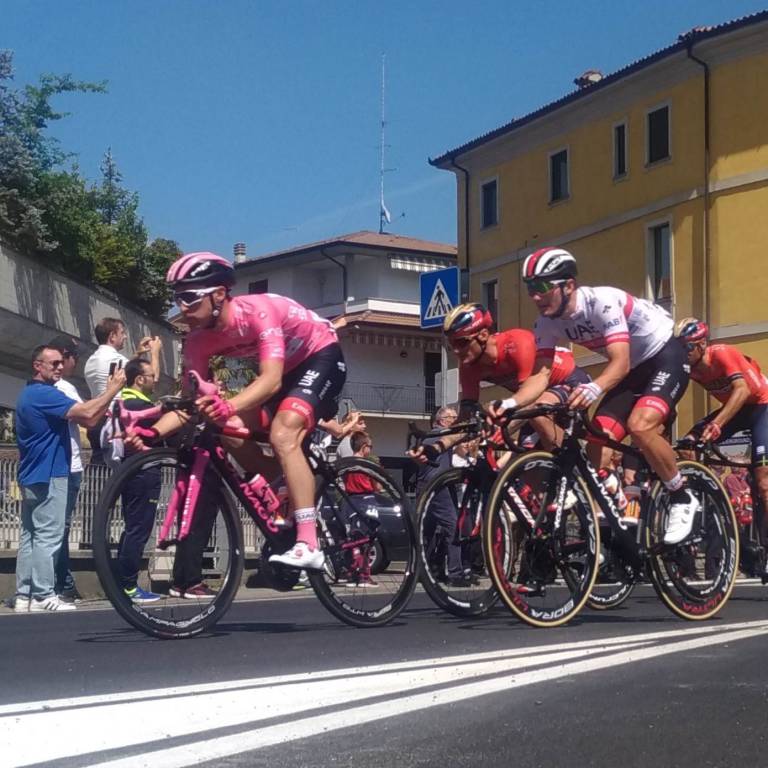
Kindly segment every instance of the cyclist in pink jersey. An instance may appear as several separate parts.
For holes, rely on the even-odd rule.
[[[628,433],[669,491],[671,506],[663,542],[676,545],[690,536],[699,502],[685,485],[677,466],[675,453],[663,432],[688,384],[689,370],[682,348],[674,337],[672,318],[662,307],[612,287],[587,287],[578,285],[576,261],[568,251],[558,248],[543,248],[528,256],[523,264],[522,278],[539,313],[534,329],[538,348],[536,369],[516,395],[519,404],[532,402],[543,391],[556,343],[569,342],[578,344],[607,358],[607,365],[594,380],[575,387],[568,402],[574,409],[584,409],[600,400],[594,419],[613,439],[622,440]],[[608,468],[612,450],[592,442],[589,447],[590,460],[599,468]]]
[[[336,413],[339,395],[346,379],[346,368],[336,333],[330,323],[291,299],[275,294],[267,294],[232,297],[229,291],[235,281],[234,268],[226,259],[209,252],[185,254],[171,266],[166,278],[174,290],[174,298],[190,330],[184,345],[184,366],[187,371],[194,371],[204,379],[209,379],[209,362],[212,355],[258,359],[259,374],[254,381],[233,397],[225,400],[218,395],[204,395],[197,402],[207,420],[222,425],[237,416],[248,428],[259,431],[269,430],[269,438],[284,474],[296,526],[297,543],[285,553],[272,555],[270,561],[301,569],[321,569],[325,560],[317,542],[313,475],[302,449],[307,434],[319,423],[327,425]],[[225,438],[228,451],[249,471],[263,471],[264,458],[254,443]],[[163,416],[154,427],[160,439],[179,429],[181,416],[176,412]]]

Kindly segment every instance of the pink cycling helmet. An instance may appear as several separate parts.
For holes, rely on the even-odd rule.
[[[167,273],[166,280],[175,290],[187,287],[198,287],[218,286],[231,287],[235,282],[235,275],[233,265],[226,259],[211,252],[196,252],[183,255],[172,264]]]

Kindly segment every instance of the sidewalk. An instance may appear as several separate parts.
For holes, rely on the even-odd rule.
[[[309,587],[287,591],[279,591],[262,587],[250,587],[242,586],[238,591],[235,599],[236,603],[254,602],[315,597],[314,591]],[[88,611],[107,610],[113,610],[109,601],[99,596],[85,598],[78,605],[78,610]],[[0,616],[7,615],[16,615],[9,605],[12,598],[4,594],[0,607]],[[43,615],[41,612],[33,615]]]

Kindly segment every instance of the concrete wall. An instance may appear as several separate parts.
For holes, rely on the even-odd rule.
[[[84,361],[97,346],[93,330],[96,323],[104,317],[116,317],[124,321],[128,331],[128,341],[123,351],[130,357],[138,341],[145,335],[159,335],[164,343],[162,362],[163,375],[161,385],[164,391],[169,388],[178,367],[179,352],[178,338],[167,323],[152,320],[137,310],[127,306],[111,294],[98,291],[46,267],[43,263],[21,255],[0,244],[0,407],[13,407],[19,391],[30,374],[29,356],[34,347],[61,333],[69,334],[78,339],[84,350],[74,382],[86,397],[88,393],[81,376]]]

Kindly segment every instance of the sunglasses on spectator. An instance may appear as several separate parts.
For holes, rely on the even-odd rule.
[[[217,290],[220,286],[207,287],[209,288],[191,289],[174,294],[174,300],[177,305],[187,308],[191,308],[201,302],[205,297]]]
[[[554,281],[538,280],[525,283],[529,295],[548,293],[558,286],[562,285],[563,281]]]
[[[48,365],[52,368],[63,367],[64,361],[60,359],[51,361],[46,361],[39,359],[35,361],[37,362]]]

